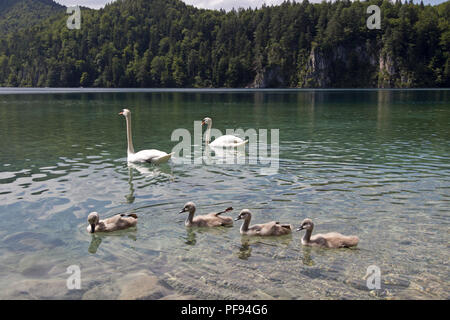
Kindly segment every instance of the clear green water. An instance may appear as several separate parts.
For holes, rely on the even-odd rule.
[[[137,298],[300,299],[365,299],[370,298],[449,299],[450,125],[450,91],[212,91],[86,92],[33,94],[29,92],[14,94],[0,90],[0,298],[51,299]],[[171,163],[158,167],[144,166],[129,169],[126,162],[125,120],[117,114],[124,106],[132,109],[134,142],[136,150],[152,148],[169,151],[177,144],[169,139],[174,128],[193,129],[193,121],[208,116],[213,118],[215,128],[280,129],[280,169],[276,175],[261,176],[257,165],[178,165]],[[357,249],[330,250],[302,248],[299,233],[278,239],[246,239],[239,235],[240,222],[232,228],[209,230],[187,230],[178,212],[188,200],[195,201],[201,214],[234,206],[234,217],[243,208],[252,209],[254,223],[277,220],[298,225],[303,218],[310,217],[316,222],[315,232],[336,231],[361,237]],[[125,212],[136,212],[140,217],[137,229],[109,235],[92,235],[85,232],[87,213],[96,210],[103,216]],[[369,265],[377,265],[381,271],[381,289],[369,291],[363,278]],[[71,265],[81,266],[82,290],[68,290],[66,268]]]

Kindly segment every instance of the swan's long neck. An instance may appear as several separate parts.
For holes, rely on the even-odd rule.
[[[247,216],[249,217],[246,217],[241,227],[241,231],[245,232],[248,231],[250,223],[251,217],[252,216]]]
[[[189,210],[189,214],[186,220],[187,225],[188,224],[192,224],[194,215],[195,213],[195,209],[190,211]]]
[[[210,142],[211,138],[211,134],[212,120],[210,120],[207,124],[207,129],[205,135],[205,143],[208,145]]]
[[[310,242],[310,239],[312,234],[313,228],[309,229],[306,229],[306,232],[303,238],[303,241],[306,242]]]
[[[130,114],[125,117],[126,118],[127,134],[127,142],[128,146],[127,151],[128,154],[135,154],[132,140],[131,123],[131,116]]]

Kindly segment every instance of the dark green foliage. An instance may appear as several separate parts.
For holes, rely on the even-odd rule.
[[[57,12],[64,12],[65,7],[51,0],[0,0],[0,33],[12,32],[24,27],[28,27],[37,23],[40,23],[44,20],[52,16]]]
[[[450,87],[450,1],[437,6],[392,3],[386,0],[352,1],[343,0],[330,3],[311,4],[306,0],[297,3],[285,2],[279,6],[264,6],[260,9],[241,9],[228,12],[198,9],[177,0],[119,0],[100,10],[82,9],[81,30],[67,30],[65,9],[49,0],[0,0],[0,65],[0,86],[117,87],[388,87]],[[382,30],[369,30],[366,26],[366,8],[371,4],[380,5],[382,14]]]

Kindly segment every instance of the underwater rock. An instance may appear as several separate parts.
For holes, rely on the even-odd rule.
[[[65,279],[37,280],[26,280],[20,281],[16,283],[4,292],[5,296],[9,299],[28,299],[26,300],[37,299],[41,300],[44,299],[65,299],[69,292],[66,283]]]
[[[51,261],[48,257],[44,257],[41,252],[34,254],[29,254],[24,256],[20,261],[18,265],[16,270],[24,276],[28,278],[42,278],[48,275],[50,270],[59,262],[57,261]]]
[[[448,299],[449,297],[450,287],[445,279],[433,274],[425,272],[417,276],[411,280],[407,289],[403,291],[398,295],[399,299]]]
[[[160,300],[195,300],[196,298],[194,296],[184,295],[176,293],[176,294],[167,295],[167,296],[161,298]]]
[[[15,251],[30,251],[46,249],[52,249],[56,247],[63,246],[64,242],[61,239],[53,238],[45,234],[26,231],[27,232],[18,232],[7,236],[3,238],[2,243],[9,249]]]
[[[83,294],[82,299],[85,300],[116,300],[120,293],[120,288],[109,283],[109,284],[105,285],[101,285],[92,287],[92,288]]]
[[[173,293],[167,288],[169,287],[162,284],[157,277],[151,274],[145,270],[127,275],[117,281],[117,285],[121,288],[121,292],[118,299],[126,300],[159,299],[169,295]]]
[[[259,289],[256,289],[252,294],[258,298],[256,299],[263,300],[275,300],[275,298],[267,293]]]

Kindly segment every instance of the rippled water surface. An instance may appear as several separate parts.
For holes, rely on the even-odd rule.
[[[244,91],[214,91],[66,92],[13,92],[0,90],[0,298],[39,299],[198,298],[209,299],[403,299],[449,299],[450,125],[450,91]],[[194,122],[210,116],[216,129],[279,129],[279,171],[272,175],[260,174],[261,164],[221,165],[202,163],[127,166],[125,120],[117,114],[124,107],[131,108],[135,150],[158,148],[168,152],[179,142],[170,140],[174,128],[186,128],[193,134]],[[358,249],[328,250],[302,247],[299,233],[279,238],[246,238],[239,235],[239,221],[234,227],[209,230],[184,228],[184,215],[178,213],[186,201],[194,201],[200,214],[233,206],[235,217],[243,207],[252,210],[254,223],[276,220],[298,226],[302,219],[309,217],[315,221],[315,232],[336,231],[360,236]],[[118,213],[137,213],[140,219],[136,229],[106,235],[86,233],[86,216],[95,210],[103,217]],[[368,290],[365,278],[367,267],[377,265],[381,272],[381,290]],[[81,267],[81,290],[67,290],[67,268],[72,265]]]

